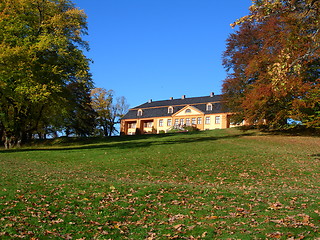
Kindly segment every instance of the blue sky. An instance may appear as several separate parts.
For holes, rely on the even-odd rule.
[[[222,81],[226,77],[226,73],[222,66],[221,56],[225,48],[226,40],[230,33],[236,31],[229,26],[237,19],[248,14],[252,0],[105,0],[73,0],[77,7],[84,10],[88,17],[89,35],[84,38],[90,45],[90,51],[85,54],[95,62],[90,66],[95,86],[115,91],[116,96],[125,96],[131,108],[146,102],[150,99],[157,100],[163,100],[172,98],[179,98],[183,95],[190,97],[205,96],[213,92],[220,95]]]

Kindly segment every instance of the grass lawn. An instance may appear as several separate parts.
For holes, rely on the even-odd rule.
[[[185,134],[167,135],[132,136],[85,140],[71,142],[61,139],[35,147],[27,147],[15,150],[0,150],[0,239],[188,239],[320,239],[320,138],[261,134],[254,131],[242,132],[235,129],[227,129]]]

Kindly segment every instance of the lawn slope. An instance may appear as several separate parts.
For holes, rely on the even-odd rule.
[[[70,142],[11,150],[0,150],[0,239],[7,239],[212,239],[314,239],[319,237],[320,213],[320,139],[315,137],[286,136],[261,134],[253,131],[243,132],[233,129],[184,134],[117,137],[100,140],[95,139],[75,142]]]

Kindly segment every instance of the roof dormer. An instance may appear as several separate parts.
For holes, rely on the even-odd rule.
[[[140,108],[137,112],[137,116],[142,116],[143,114],[142,108],[141,110]]]
[[[206,111],[212,111],[213,110],[213,106],[212,103],[207,103],[206,106]]]

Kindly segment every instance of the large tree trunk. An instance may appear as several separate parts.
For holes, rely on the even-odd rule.
[[[18,134],[16,135],[18,136],[11,135],[13,134],[9,134],[5,132],[4,133],[2,140],[4,141],[4,145],[5,149],[10,149],[14,147],[21,147],[22,137],[22,133]]]
[[[3,137],[4,141],[4,145],[5,149],[9,149],[10,147],[10,143],[9,145],[10,142],[8,137],[6,136]]]
[[[17,139],[13,136],[7,137],[9,136],[5,136],[4,139],[5,139],[4,144],[4,145],[6,149],[10,149],[16,146],[17,143],[18,145],[18,142],[20,147],[21,140],[15,140]]]

